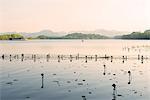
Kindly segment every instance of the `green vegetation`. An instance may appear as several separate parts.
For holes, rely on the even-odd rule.
[[[71,33],[73,34],[68,34],[64,36],[60,37],[50,37],[43,35],[38,36],[36,39],[108,39],[108,37],[102,35],[96,34],[89,34],[75,33]]]
[[[43,35],[40,35],[35,38],[36,39],[64,39],[61,37],[51,37]]]
[[[146,30],[144,33],[138,32],[134,32],[130,34],[121,36],[120,38],[123,39],[150,39],[150,30]]]
[[[22,35],[18,34],[2,34],[4,35],[0,35],[0,40],[13,40],[18,39],[16,40],[20,39],[24,39],[24,37]]]
[[[26,38],[30,40],[35,39],[111,39],[111,38],[103,35],[97,34],[89,34],[77,33],[73,33],[58,37],[51,36],[41,35],[37,36],[36,38],[31,36],[29,37],[27,37],[25,35],[18,34],[20,33],[16,33],[14,34],[6,34],[0,35],[0,40],[20,40],[25,39],[24,36],[25,36]],[[146,40],[150,39],[150,30],[146,30],[146,31],[142,33],[140,32],[133,32],[130,34],[117,36],[113,37],[115,39],[146,39]]]
[[[48,39],[50,37],[43,35],[39,35],[41,36],[36,37],[36,39]]]
[[[77,33],[74,33],[66,35],[62,38],[67,39],[108,39],[108,37],[102,35],[96,34],[87,34]]]
[[[26,39],[31,40],[36,38],[29,37]]]

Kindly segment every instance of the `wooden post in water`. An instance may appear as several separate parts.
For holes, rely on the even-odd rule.
[[[77,55],[76,57],[76,61],[78,59]]]
[[[34,53],[33,58],[34,62],[36,62],[36,55]]]
[[[60,55],[58,55],[58,62],[60,62]]]
[[[128,84],[131,84],[131,71],[129,71],[128,70],[129,78]]]
[[[141,62],[143,65],[143,60],[144,58],[142,54],[141,58]]]
[[[106,59],[107,55],[106,57],[106,53],[104,58]]]
[[[95,55],[95,61],[97,61],[97,55]]]
[[[2,57],[3,61],[5,59],[5,55],[3,53]]]
[[[123,61],[121,62],[124,63],[124,56],[122,56]]]
[[[86,100],[86,96],[82,96],[82,99],[85,100]]]
[[[138,53],[138,60],[140,60],[140,55]]]
[[[70,56],[70,62],[72,62],[72,58],[73,58],[71,54]]]
[[[125,59],[127,62],[128,57],[126,55]]]
[[[21,61],[25,60],[24,59],[24,54],[21,54]]]
[[[42,83],[41,88],[44,88],[44,74],[43,73],[41,74],[42,78]]]
[[[115,84],[111,85],[113,86],[113,99],[111,100],[116,100],[116,85]]]
[[[12,60],[12,55],[10,53],[10,63]]]
[[[63,60],[63,55],[61,55],[61,60]]]
[[[77,57],[79,61],[79,52],[77,56]]]
[[[104,70],[103,75],[107,74],[106,73],[106,65],[104,63],[103,67],[104,65]]]
[[[47,61],[48,62],[49,62],[50,56],[49,54],[46,55]]]
[[[17,59],[19,59],[18,53],[16,56]]]
[[[111,63],[113,59],[113,56],[111,56]]]
[[[85,63],[87,63],[87,56],[85,56]]]

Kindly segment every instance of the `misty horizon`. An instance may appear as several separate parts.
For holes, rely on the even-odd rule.
[[[150,5],[149,7],[150,1],[148,0],[94,0],[93,1],[89,0],[37,0],[11,0],[13,1],[7,0],[0,0],[0,22],[1,20],[0,27],[0,32],[11,32],[15,31],[20,32],[36,32],[40,30],[47,29],[51,29],[56,32],[60,32],[81,31],[91,31],[99,29],[104,29],[121,31],[125,31],[129,32],[138,31],[142,32],[150,28],[150,12],[149,14]]]

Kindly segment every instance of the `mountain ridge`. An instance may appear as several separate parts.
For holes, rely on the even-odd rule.
[[[31,37],[35,37],[34,38],[40,35],[42,35],[56,37],[64,36],[68,34],[75,33],[91,34],[95,34],[104,35],[110,37],[114,37],[112,36],[119,35],[127,34],[130,32],[120,31],[113,30],[99,29],[91,31],[76,31],[62,32],[55,32],[51,30],[47,29],[43,30],[42,30],[38,32],[6,32],[0,33],[1,34],[11,34],[18,33],[22,35],[27,38]]]

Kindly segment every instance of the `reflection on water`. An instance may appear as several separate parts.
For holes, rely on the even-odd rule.
[[[80,42],[75,40],[64,41],[60,40],[61,41],[29,41],[19,42],[10,43],[5,41],[0,43],[1,51],[0,57],[1,75],[1,79],[0,83],[1,89],[1,100],[65,100],[134,100],[150,100],[150,77],[149,79],[150,73],[150,48],[148,41],[124,41],[124,42],[117,40],[118,41],[112,40],[101,41],[96,40]],[[111,45],[109,43],[113,43],[113,46]],[[28,49],[25,47],[29,47]]]

